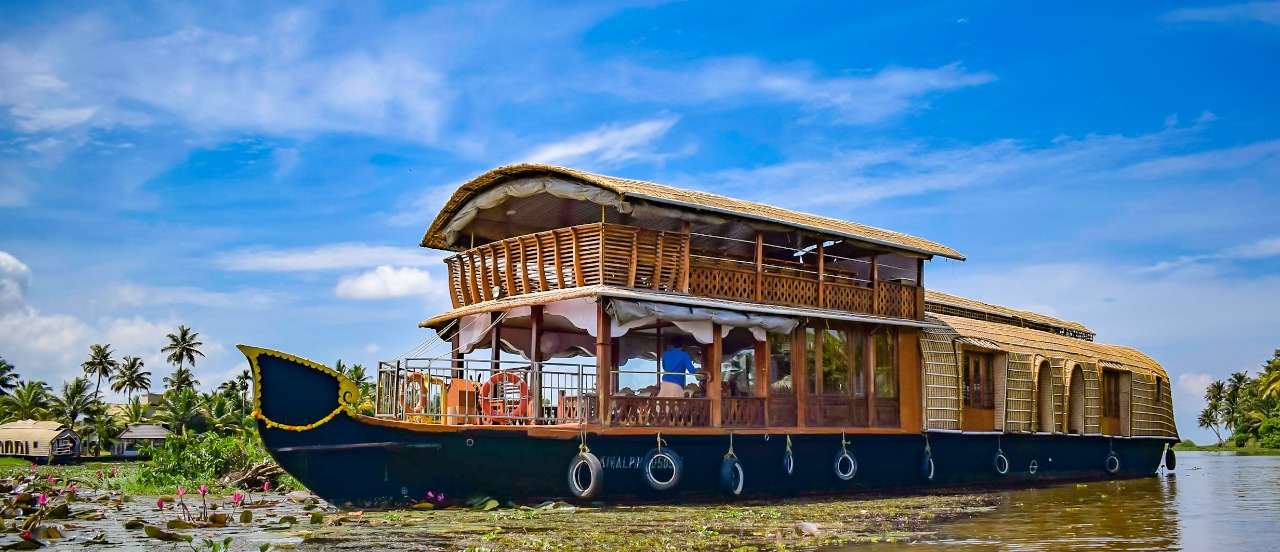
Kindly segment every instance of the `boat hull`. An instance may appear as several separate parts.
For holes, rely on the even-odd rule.
[[[568,472],[583,443],[602,462],[603,476],[599,499],[621,498],[660,499],[680,494],[724,494],[720,470],[730,449],[742,467],[743,496],[776,496],[966,485],[1004,485],[1151,476],[1160,468],[1168,439],[1032,434],[867,434],[760,432],[730,435],[726,432],[679,433],[637,432],[595,428],[585,431],[552,427],[445,426],[388,421],[357,415],[340,401],[350,386],[326,368],[287,355],[247,348],[255,373],[256,412],[263,444],[281,466],[319,496],[341,506],[389,506],[426,501],[429,495],[463,498],[478,493],[518,501],[571,498]],[[645,478],[645,458],[660,445],[682,459],[680,481],[673,487],[659,492]],[[857,460],[856,472],[847,481],[837,476],[837,458],[844,450]],[[995,458],[999,451],[1009,460],[1007,474],[999,474]],[[1112,473],[1107,470],[1109,455],[1119,460]],[[784,460],[790,452],[794,467],[788,474]]]

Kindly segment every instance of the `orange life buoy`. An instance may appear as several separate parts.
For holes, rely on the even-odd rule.
[[[428,399],[426,381],[422,373],[415,372],[410,372],[406,377],[404,387],[402,390],[403,406],[406,413],[415,414],[420,414],[426,411]],[[409,385],[416,382],[418,386],[418,399],[415,403],[411,398],[409,394]]]
[[[510,418],[516,418],[526,416],[529,409],[529,391],[527,382],[520,374],[514,371],[497,371],[481,387],[478,399],[481,412],[491,423],[510,423]],[[495,384],[516,384],[519,388],[518,401],[511,401],[505,396],[493,396]],[[510,402],[517,402],[513,407]]]

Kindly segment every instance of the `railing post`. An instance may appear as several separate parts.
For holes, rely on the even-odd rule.
[[[755,279],[754,300],[758,302],[762,301],[763,271],[763,231],[757,230],[755,233]]]
[[[916,320],[924,320],[924,314],[925,295],[924,280],[924,268],[925,260],[921,258],[917,260],[916,298],[915,296],[916,313]]]
[[[597,305],[597,331],[596,354],[598,415],[601,425],[610,425],[610,398],[612,391],[612,369],[611,332],[610,317],[604,306],[603,299],[599,299]]]
[[[531,309],[531,325],[530,330],[531,334],[530,357],[531,362],[530,373],[531,384],[532,424],[537,425],[542,415],[542,353],[540,339],[542,333],[543,305],[533,305]]]
[[[679,290],[684,293],[689,293],[689,288],[691,257],[692,244],[691,243],[691,224],[687,221],[683,221],[681,228],[681,232],[684,237],[684,257],[682,261],[681,272],[681,280],[679,286]]]
[[[825,288],[824,282],[825,278],[825,265],[824,242],[820,236],[817,252],[817,302],[816,306],[819,308],[825,308],[824,294]]]
[[[753,391],[755,396],[763,398],[764,417],[763,422],[764,427],[769,427],[769,401],[770,355],[770,348],[767,334],[766,339],[755,343],[755,387]]]
[[[722,420],[723,402],[721,368],[722,343],[721,328],[719,324],[711,324],[712,332],[712,341],[706,364],[708,371],[707,392],[711,401],[711,427],[720,427]]]
[[[878,255],[871,255],[871,265],[870,278],[872,286],[872,303],[871,314],[883,315],[880,302],[881,290],[878,273],[878,263],[877,261]]]

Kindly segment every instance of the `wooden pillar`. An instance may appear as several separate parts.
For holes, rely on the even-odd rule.
[[[817,301],[816,306],[823,309],[825,304],[824,298],[825,284],[824,286],[825,272],[825,265],[824,242],[820,236],[817,251]]]
[[[766,335],[766,340],[755,342],[755,374],[754,378],[755,384],[753,392],[754,396],[763,398],[764,422],[766,428],[769,424],[769,402],[770,353],[769,342]]]
[[[706,360],[708,373],[707,392],[711,401],[711,427],[720,427],[722,420],[722,409],[723,405],[721,367],[722,341],[721,328],[719,324],[712,323],[712,342]]]
[[[684,236],[685,240],[685,248],[681,271],[681,281],[679,287],[680,292],[688,293],[690,288],[689,284],[692,246],[691,237],[691,224],[687,221],[683,221],[681,228],[681,232]]]
[[[875,332],[884,330],[882,325],[874,328],[863,336],[864,366],[864,386],[868,419],[868,427],[875,427],[877,422],[874,385],[875,381]]]
[[[916,309],[916,320],[924,320],[925,291],[924,284],[924,270],[925,260],[921,258],[917,260],[917,269]]]
[[[533,305],[531,309],[531,321],[530,325],[531,341],[529,354],[531,363],[530,398],[533,424],[537,424],[542,416],[542,357],[541,338],[543,327],[543,305]]]
[[[603,299],[598,299],[597,308],[597,331],[596,340],[598,417],[601,425],[609,425],[610,419],[610,398],[613,386],[612,381],[613,358],[610,319],[609,315],[604,306]]]
[[[755,260],[755,280],[754,299],[758,302],[762,301],[763,271],[763,231],[758,231],[755,232],[756,237]]]
[[[491,326],[490,333],[491,370],[495,372],[499,370],[501,349],[500,346],[500,336],[502,323],[500,319],[501,313],[496,311],[490,313],[490,322]]]
[[[806,427],[806,385],[807,375],[805,343],[805,330],[804,326],[798,326],[792,336],[792,384],[796,399],[797,417],[796,427]]]
[[[871,255],[871,267],[870,278],[872,286],[872,297],[871,314],[883,315],[880,308],[880,297],[881,287],[879,282],[878,269],[878,265],[877,261],[878,255]]]

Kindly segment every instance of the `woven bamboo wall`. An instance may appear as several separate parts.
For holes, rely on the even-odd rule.
[[[1132,387],[1134,378],[1132,372],[1120,372],[1120,427],[1121,435],[1127,437],[1132,435],[1131,425],[1132,415]]]
[[[1033,371],[1033,355],[1025,353],[1011,352],[1006,354],[1006,383],[1004,427],[1005,432],[1028,432],[1033,431],[1032,427],[1035,411],[1035,383]]]
[[[1040,371],[1042,364],[1047,363],[1048,359],[1040,355],[1035,355],[1032,364],[1034,370],[1033,375],[1035,379],[1035,402],[1034,429],[1038,432],[1052,432],[1056,430],[1056,421],[1058,417],[1053,391],[1055,387],[1052,368],[1042,377]],[[1049,421],[1045,424],[1040,412],[1042,402],[1049,404]]]
[[[1064,369],[1066,364],[1066,360],[1061,358],[1052,358],[1050,361],[1051,368],[1053,375],[1053,400],[1055,416],[1055,428],[1052,430],[1057,433],[1064,433],[1066,430],[1066,379],[1064,373]]]
[[[1157,387],[1157,376],[1150,374],[1133,373],[1133,392],[1131,400],[1132,420],[1132,436],[1156,436],[1177,435],[1173,422],[1170,394],[1171,390],[1167,379],[1159,378],[1159,387]],[[1160,396],[1156,397],[1158,388]]]
[[[994,411],[993,422],[995,431],[1005,431],[1006,401],[1001,398],[1006,396],[1007,384],[1007,354],[997,353],[992,356],[991,373],[993,377],[993,401]]]
[[[961,394],[961,379],[959,373],[959,364],[952,340],[958,335],[951,329],[931,329],[923,330],[920,342],[920,347],[924,365],[925,407],[926,429],[960,430]]]
[[[1101,434],[1101,405],[1100,376],[1096,364],[1089,362],[1078,363],[1082,367],[1085,383],[1085,434]]]

